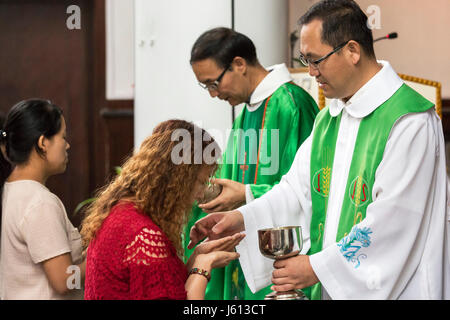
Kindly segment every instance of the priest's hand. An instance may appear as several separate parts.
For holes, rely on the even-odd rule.
[[[233,210],[245,204],[246,200],[245,191],[245,185],[239,182],[227,179],[214,179],[211,183],[217,184],[222,186],[222,192],[214,199],[204,204],[200,204],[199,206],[203,211],[207,213],[218,212],[224,211]]]
[[[192,249],[195,245],[206,237],[211,240],[218,239],[244,231],[244,222],[242,214],[239,211],[235,210],[228,212],[224,212],[212,213],[197,221],[190,231],[190,241],[188,245],[188,249]]]
[[[309,261],[309,256],[305,255],[299,255],[297,256],[285,259],[277,260],[274,263],[275,270],[273,271],[272,278],[272,282],[274,285],[270,288],[275,291],[286,291],[294,289],[302,289],[313,285],[319,281],[319,280],[313,270]]]

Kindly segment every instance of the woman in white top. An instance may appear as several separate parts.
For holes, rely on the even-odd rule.
[[[0,189],[2,198],[1,215],[0,289],[1,299],[67,299],[82,298],[83,294],[82,289],[84,281],[85,263],[82,258],[81,236],[68,219],[64,206],[57,196],[49,191],[45,186],[47,180],[50,176],[62,173],[66,170],[68,159],[67,151],[70,147],[66,139],[66,125],[61,109],[49,101],[34,99],[18,102],[9,112],[0,133]]]

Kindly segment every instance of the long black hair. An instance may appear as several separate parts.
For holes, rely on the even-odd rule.
[[[50,138],[59,132],[61,128],[62,109],[47,100],[37,99],[28,99],[20,102],[14,105],[8,113],[0,131],[0,144],[1,148],[0,157],[0,204],[2,203],[3,186],[6,180],[9,176],[16,165],[27,164],[31,153],[34,147],[38,154],[43,155],[43,151],[38,144],[38,140],[42,135],[47,138]],[[1,215],[2,205],[0,205],[0,232],[1,232]]]

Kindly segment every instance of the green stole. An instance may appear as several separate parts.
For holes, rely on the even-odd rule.
[[[336,240],[338,242],[349,234],[354,225],[358,224],[365,218],[367,207],[372,201],[372,191],[376,171],[383,157],[385,147],[393,126],[398,119],[409,113],[423,112],[433,107],[434,105],[404,83],[394,94],[394,95],[370,114],[361,120],[356,140],[342,205]],[[333,170],[334,155],[341,117],[342,113],[332,118],[326,106],[317,116],[312,139],[310,172],[311,182],[312,215],[310,229],[310,235],[311,247],[307,255],[311,255],[322,251],[323,239],[330,186]],[[305,293],[313,300],[321,299],[321,284],[317,282],[314,286],[304,289]]]
[[[293,83],[284,83],[271,95],[270,102],[266,100],[256,111],[250,113],[245,107],[233,123],[232,132],[229,137],[220,168],[216,173],[216,177],[241,182],[243,171],[241,167],[239,147],[240,139],[240,131],[244,133],[249,129],[246,125],[257,128],[258,132],[261,127],[265,130],[262,136],[258,135],[257,145],[262,144],[261,148],[265,146],[270,154],[272,149],[270,137],[272,129],[279,129],[279,144],[278,148],[279,156],[279,166],[277,172],[273,174],[264,173],[272,164],[261,157],[254,173],[250,173],[251,166],[246,170],[244,179],[249,179],[252,193],[256,199],[271,189],[289,169],[299,147],[310,134],[313,126],[314,120],[319,110],[314,100],[304,89]],[[205,300],[228,300],[234,298],[231,289],[233,277],[234,267],[229,265],[224,268],[213,269],[211,273],[211,280],[208,284],[205,296]],[[196,221],[207,215],[195,204],[192,209],[190,218],[183,234],[183,242],[185,250],[185,262],[194,250],[186,247],[189,240],[189,231]],[[263,299],[265,294],[264,288],[253,295],[247,285],[245,285],[244,298],[254,300]],[[244,123],[244,119],[248,120],[255,117],[256,113],[265,109],[266,101],[267,107],[264,118],[264,125],[262,125],[262,118],[255,120],[256,124]],[[257,181],[252,180],[257,176]],[[242,158],[245,159],[245,152]]]
[[[268,134],[260,131],[264,126],[265,117],[268,103],[271,97],[267,97],[258,109],[250,113],[248,112],[243,114],[242,125],[242,131],[237,131],[235,136],[237,148],[237,163],[241,164],[238,170],[238,175],[235,181],[245,184],[256,184],[258,171],[257,168],[259,164],[261,134]],[[225,289],[224,294],[224,300],[236,300],[263,299],[266,294],[271,291],[269,287],[252,294],[247,285],[240,265],[239,260],[234,260],[226,267],[224,276],[225,280],[224,285]],[[247,133],[255,131],[256,135],[248,134]],[[270,137],[266,140],[270,143]],[[267,147],[270,151],[270,146]]]

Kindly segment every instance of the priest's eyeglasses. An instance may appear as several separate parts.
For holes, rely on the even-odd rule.
[[[323,61],[344,47],[350,40],[347,41],[339,45],[329,53],[322,57],[316,60],[312,60],[308,58],[307,58],[302,54],[300,54],[299,59],[301,63],[305,66],[310,66],[317,70],[319,67],[319,63]]]
[[[212,90],[216,91],[217,90],[220,83],[220,82],[225,74],[229,69],[231,65],[230,63],[222,72],[216,80],[207,84],[199,82],[198,83],[203,89],[211,91]]]

